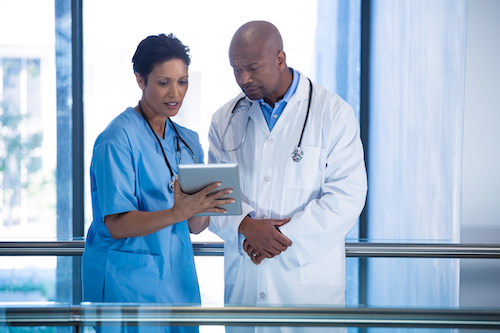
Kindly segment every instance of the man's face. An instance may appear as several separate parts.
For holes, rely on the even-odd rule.
[[[232,45],[229,52],[230,64],[233,68],[235,79],[246,95],[252,100],[258,100],[262,98],[272,99],[277,92],[280,75],[278,53],[270,52],[262,45],[255,45],[242,47]]]

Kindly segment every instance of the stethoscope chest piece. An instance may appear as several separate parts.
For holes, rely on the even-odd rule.
[[[173,193],[174,192],[175,180],[173,177],[169,179],[168,186],[171,193]]]
[[[297,147],[292,153],[291,155],[294,162],[300,162],[302,159],[304,155],[304,154],[300,147]]]

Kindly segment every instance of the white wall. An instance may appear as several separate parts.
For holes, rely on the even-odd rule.
[[[463,172],[462,195],[462,239],[469,237],[463,230],[492,229],[500,229],[500,60],[500,22],[498,18],[500,14],[500,0],[469,0],[468,17],[465,102],[464,123]]]

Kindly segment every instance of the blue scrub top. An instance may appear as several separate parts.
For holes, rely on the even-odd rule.
[[[88,232],[83,259],[83,300],[91,302],[124,302],[186,304],[197,305],[201,304],[199,287],[194,262],[194,256],[187,221],[180,222],[147,236],[128,238],[116,240],[112,238],[104,222],[104,216],[131,211],[157,211],[171,208],[174,203],[174,196],[168,189],[170,174],[159,145],[147,123],[135,109],[129,108],[113,120],[99,136],[95,142],[90,170],[93,221]],[[166,155],[176,175],[179,159],[176,144],[176,135],[168,121],[164,139],[160,138]],[[203,163],[203,152],[196,132],[187,129],[176,124],[180,135],[190,146],[198,162]],[[194,163],[192,153],[180,142],[182,163]]]

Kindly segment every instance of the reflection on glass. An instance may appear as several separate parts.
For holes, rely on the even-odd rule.
[[[467,1],[427,1],[405,2],[392,0],[371,2],[370,86],[369,173],[370,182],[368,198],[368,238],[373,239],[405,239],[426,242],[438,241],[459,243],[462,149],[463,108],[465,73],[465,45],[467,13]],[[422,259],[395,260],[391,259],[370,259],[367,265],[367,305],[434,306],[458,306],[459,272],[458,260]]]
[[[16,57],[4,57],[0,56],[0,71],[1,75],[0,96],[0,199],[0,225],[2,237],[29,236],[51,236],[55,235],[55,193],[54,176],[55,166],[51,157],[46,151],[55,148],[46,145],[51,142],[45,142],[46,131],[51,128],[44,128],[44,118],[48,116],[41,111],[45,109],[42,100],[42,73],[50,69],[43,65],[40,58],[27,58],[20,55]]]
[[[55,9],[64,5],[64,1],[30,0],[16,2],[0,0],[0,76],[0,236],[4,242],[19,239],[44,239],[57,237],[58,214],[56,210],[60,204],[56,191],[61,179],[70,179],[71,175],[57,170],[58,139],[57,134],[57,117],[68,115],[63,112],[57,112],[57,83],[60,79],[61,72],[56,71],[56,27]],[[60,261],[55,257],[2,257],[0,261],[0,302],[25,301],[51,301],[69,295],[71,291],[72,271],[70,265],[56,273]],[[71,28],[71,24],[60,27],[61,36],[68,36]],[[60,195],[67,200],[71,200],[70,192],[64,192]],[[71,219],[64,219],[60,224],[71,226]],[[65,97],[65,101],[71,105],[71,98]],[[65,158],[71,160],[66,153]]]

